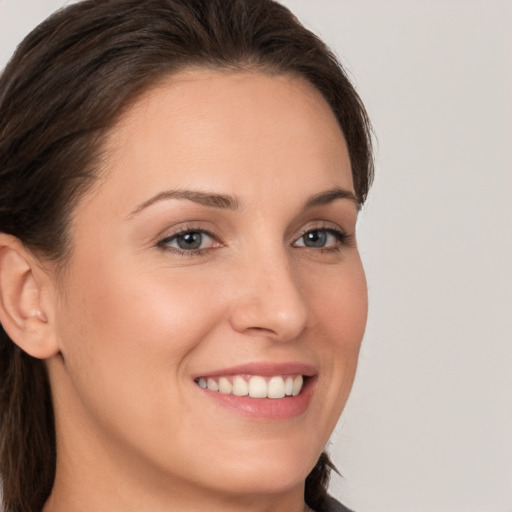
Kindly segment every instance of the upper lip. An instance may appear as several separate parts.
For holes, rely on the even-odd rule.
[[[317,370],[313,365],[299,362],[285,362],[281,363],[269,362],[253,362],[243,364],[206,372],[207,373],[198,374],[195,378],[204,377],[216,377],[238,375],[276,376],[297,375],[302,375],[307,377],[311,377],[317,374]]]

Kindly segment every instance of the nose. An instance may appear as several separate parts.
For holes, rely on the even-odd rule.
[[[289,341],[297,338],[306,328],[308,313],[307,303],[300,286],[299,276],[291,266],[287,255],[284,250],[280,254],[272,253],[267,253],[263,255],[252,255],[247,263],[241,266],[236,285],[237,291],[234,295],[231,313],[231,323],[234,329],[241,333],[271,337],[281,341]]]

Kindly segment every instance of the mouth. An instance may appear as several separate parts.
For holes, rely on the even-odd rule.
[[[232,395],[242,397],[248,396],[252,398],[261,399],[267,398],[272,399],[280,399],[297,396],[301,391],[305,382],[309,377],[300,375],[282,375],[266,376],[256,375],[240,374],[212,377],[200,377],[194,380],[199,387],[225,395]]]
[[[207,401],[238,414],[256,420],[287,420],[301,416],[308,408],[315,391],[318,373],[316,368],[308,364],[292,363],[277,364],[271,363],[250,363],[243,365],[224,369],[196,376],[193,380],[197,390],[201,392]]]

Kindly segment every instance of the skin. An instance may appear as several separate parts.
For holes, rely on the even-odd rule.
[[[59,282],[51,275],[38,274],[42,310],[54,351],[47,361],[55,406],[58,446],[57,478],[44,512],[121,511],[303,511],[304,479],[318,459],[342,411],[353,382],[367,314],[366,282],[355,240],[357,203],[342,197],[306,209],[305,204],[315,195],[337,188],[353,193],[350,163],[344,138],[328,105],[314,88],[296,77],[190,70],[177,74],[143,95],[126,113],[107,139],[101,179],[76,207],[71,227],[73,249],[65,272]],[[314,366],[317,376],[311,401],[305,413],[289,419],[263,421],[216,404],[197,386],[193,377],[230,366],[260,361],[305,363]],[[140,210],[140,206],[163,191],[186,189],[237,197],[237,209],[209,206],[181,198],[162,199]],[[199,250],[177,251],[175,233],[184,228],[211,232]],[[320,230],[327,236],[325,247],[305,247],[304,231]],[[327,230],[341,230],[347,236],[340,240]]]

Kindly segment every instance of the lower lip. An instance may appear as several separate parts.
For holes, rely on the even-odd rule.
[[[303,414],[307,409],[309,405],[314,391],[315,377],[311,377],[306,379],[301,391],[298,395],[278,399],[262,398],[252,398],[248,396],[238,396],[230,394],[223,394],[219,392],[201,388],[197,386],[198,390],[203,393],[207,398],[212,400],[218,405],[231,410],[234,412],[253,419],[272,420],[284,420],[294,418]]]

